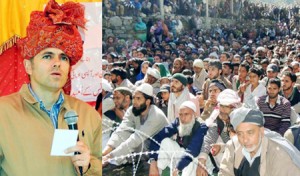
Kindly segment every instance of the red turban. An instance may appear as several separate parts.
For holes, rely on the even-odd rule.
[[[29,26],[27,28],[27,36],[19,40],[17,44],[24,59],[29,59],[33,57],[46,48],[57,48],[62,50],[71,59],[70,64],[73,65],[77,63],[81,59],[83,52],[83,43],[79,32],[76,26],[84,27],[86,21],[84,18],[84,6],[78,3],[70,2],[65,3],[60,6],[55,0],[50,0],[45,8],[44,12],[40,11],[34,11],[31,13]]]

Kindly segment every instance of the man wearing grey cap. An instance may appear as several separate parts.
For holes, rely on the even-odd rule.
[[[279,68],[278,67],[276,64],[269,64],[267,67],[266,73],[267,71],[267,76],[262,79],[261,82],[264,86],[267,86],[270,79],[273,78],[277,78],[279,72]]]
[[[145,143],[148,138],[152,137],[168,124],[166,117],[162,111],[158,107],[154,105],[153,94],[153,88],[150,84],[144,83],[137,87],[133,94],[132,106],[129,107],[126,112],[120,125],[112,135],[102,153],[102,163],[104,168],[109,162],[116,165],[119,165],[127,163],[127,161],[133,159],[125,157],[133,152],[141,152],[147,149],[148,145]]]
[[[300,175],[300,152],[291,144],[277,133],[276,133],[264,128],[264,118],[262,113],[258,110],[242,107],[234,110],[230,115],[230,121],[237,134],[234,138],[227,143],[225,151],[220,167],[219,176],[258,176],[256,175],[265,176],[291,176]]]

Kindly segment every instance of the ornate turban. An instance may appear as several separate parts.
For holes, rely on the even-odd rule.
[[[34,11],[31,13],[29,26],[27,28],[27,36],[19,40],[17,44],[24,59],[29,59],[35,56],[41,51],[46,48],[57,48],[63,50],[70,59],[70,64],[73,65],[77,63],[81,59],[83,52],[83,42],[77,27],[84,27],[86,21],[84,18],[84,6],[78,3],[70,2],[65,3],[60,6],[55,0],[50,0],[45,8],[44,12],[40,11]]]

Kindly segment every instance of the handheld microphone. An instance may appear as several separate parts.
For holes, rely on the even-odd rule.
[[[71,111],[67,111],[64,116],[64,119],[68,125],[69,129],[72,130],[76,130],[78,129],[77,124],[78,118],[78,114],[73,110],[69,110]],[[83,170],[82,166],[79,166],[80,175],[82,176],[83,174]],[[76,152],[73,154],[77,155],[81,153],[80,152]],[[79,141],[79,137],[77,137],[77,141]]]

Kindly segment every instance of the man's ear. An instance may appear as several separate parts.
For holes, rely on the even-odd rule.
[[[151,100],[149,99],[146,100],[146,105],[149,106],[150,106],[151,102]]]
[[[29,75],[33,74],[32,73],[32,64],[31,60],[24,59],[23,63],[25,68],[26,73]]]

